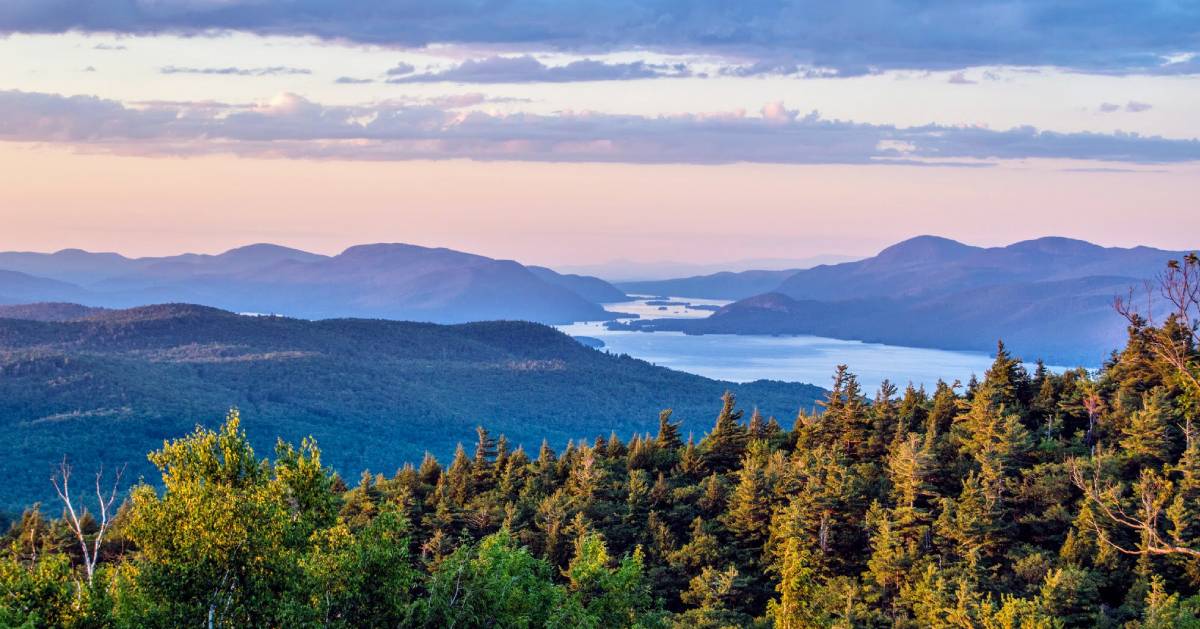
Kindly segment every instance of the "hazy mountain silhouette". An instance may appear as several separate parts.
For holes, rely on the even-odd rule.
[[[1112,310],[1113,298],[1139,288],[1181,253],[1144,247],[1106,248],[1078,240],[1054,237],[1019,242],[1005,247],[981,248],[934,236],[920,236],[889,247],[870,259],[794,272],[769,293],[735,301],[706,319],[637,321],[628,325],[643,330],[678,330],[690,333],[808,334],[912,346],[990,351],[1001,338],[1020,356],[1097,366],[1109,351],[1123,344],[1126,322]]]
[[[83,301],[90,298],[88,292],[78,286],[68,283],[15,271],[0,269],[0,304],[10,304],[34,301]]]
[[[548,268],[539,266],[527,266],[529,270],[540,279],[549,283],[567,288],[589,300],[598,303],[614,303],[628,300],[630,298],[624,292],[613,285],[596,277],[574,274],[562,274]]]
[[[192,254],[164,257],[128,258],[116,254],[66,250],[50,254],[14,252],[0,254],[0,267],[10,273],[0,277],[0,304],[39,301],[70,301],[92,306],[121,308],[161,302],[192,302],[240,312],[280,313],[302,318],[355,317],[402,319],[448,323],[482,320],[509,319],[554,323],[611,318],[598,303],[623,299],[622,292],[598,278],[562,275],[548,269],[524,267],[518,263],[441,248],[429,248],[403,244],[375,244],[350,247],[337,256],[326,256],[269,244],[256,244],[215,255]]]
[[[559,271],[596,276],[617,284],[654,281],[672,281],[678,278],[688,278],[720,273],[759,270],[773,271],[795,269],[806,269],[822,264],[835,264],[860,259],[861,256],[825,254],[796,258],[758,258],[718,261],[698,261],[686,262],[663,260],[647,262],[619,259],[602,263],[558,265]]]
[[[622,290],[635,294],[688,297],[708,299],[740,299],[760,294],[774,290],[785,280],[800,271],[798,268],[787,270],[752,270],[737,272],[724,271],[712,274],[673,279],[630,282],[621,282],[616,285]]]

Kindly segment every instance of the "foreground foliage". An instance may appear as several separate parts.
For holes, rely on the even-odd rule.
[[[1200,627],[1200,426],[1200,359],[1190,305],[1158,325],[1130,311],[1130,341],[1099,373],[1027,371],[1001,347],[982,381],[900,391],[887,383],[869,400],[846,368],[839,368],[820,413],[801,413],[790,430],[755,412],[746,421],[728,394],[713,428],[703,439],[684,441],[669,412],[662,413],[657,434],[601,438],[557,452],[544,445],[534,457],[481,429],[472,454],[461,448],[446,467],[431,457],[388,476],[365,473],[352,490],[324,466],[315,443],[278,444],[272,461],[257,458],[233,413],[219,431],[200,429],[149,456],[162,473],[162,487],[136,486],[105,539],[94,578],[86,578],[69,527],[31,508],[8,533],[0,566],[0,626],[207,626],[702,627]]]

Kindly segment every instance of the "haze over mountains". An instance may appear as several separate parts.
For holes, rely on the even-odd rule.
[[[876,256],[860,261],[812,268],[791,274],[774,288],[730,304],[706,319],[634,321],[628,327],[641,330],[673,330],[696,334],[721,333],[748,334],[807,334],[922,347],[990,351],[1001,338],[1020,356],[1095,366],[1125,339],[1125,321],[1113,312],[1113,299],[1162,271],[1167,261],[1183,253],[1145,247],[1107,248],[1078,240],[1053,237],[1020,242],[1004,247],[977,247],[934,236],[920,236],[889,247]],[[690,285],[714,295],[726,286],[730,277],[715,276],[674,281],[677,286]]]
[[[764,381],[742,384],[718,381],[587,348],[548,326],[522,322],[488,322],[454,325],[355,319],[310,321],[278,317],[245,316],[206,307],[175,304],[123,310],[101,310],[60,304],[32,306],[0,306],[0,427],[10,438],[0,469],[7,481],[0,485],[0,511],[48,497],[47,470],[66,453],[83,469],[129,462],[133,474],[152,475],[144,453],[200,424],[213,425],[236,405],[252,435],[266,439],[317,436],[332,465],[352,476],[365,468],[391,474],[400,461],[418,461],[427,449],[447,463],[457,441],[469,437],[478,423],[535,452],[544,436],[558,449],[568,440],[654,430],[660,409],[673,408],[688,430],[700,434],[709,427],[722,392],[734,390],[747,407],[757,406],[789,425],[799,408],[810,408],[823,391],[812,385]],[[254,444],[269,452],[272,441]]]
[[[269,244],[257,244],[214,255],[187,254],[153,258],[127,258],[117,254],[67,250],[51,254],[14,252],[0,253],[0,303],[63,302],[118,308],[165,302],[198,303],[240,312],[279,313],[302,318],[369,317],[450,323],[503,319],[558,323],[612,318],[599,303],[624,300],[624,293],[598,278],[560,274],[548,269],[446,249],[400,244],[371,244],[351,247],[332,257]]]
[[[704,319],[639,321],[612,325],[647,331],[682,331],[694,334],[806,334],[941,349],[991,351],[1000,338],[1022,357],[1095,366],[1124,339],[1124,321],[1111,311],[1113,298],[1153,277],[1181,253],[1147,247],[1107,248],[1068,238],[1048,237],[1000,247],[977,247],[934,236],[922,236],[896,244],[867,259],[800,270],[752,270],[614,285],[602,279],[445,249],[399,244],[360,244],[332,257],[269,244],[251,245],[219,254],[130,259],[116,254],[65,250],[53,254],[0,252],[0,303],[61,302],[115,308],[170,302],[197,303],[238,312],[275,313],[310,319],[357,317],[454,323],[484,320],[524,320],[554,324],[617,319],[601,305],[628,300],[627,293],[738,300]]]
[[[723,271],[711,274],[672,279],[622,282],[617,283],[619,288],[632,294],[645,294],[659,296],[684,296],[694,298],[736,300],[772,291],[784,281],[802,270],[793,268],[784,270],[765,270]]]
[[[793,270],[809,268],[823,264],[835,264],[860,259],[861,256],[833,254],[823,254],[794,258],[756,258],[711,262],[696,261],[686,262],[668,260],[654,261],[614,260],[597,264],[560,265],[560,270],[601,277],[617,284],[654,281],[673,278],[697,276],[717,273],[768,270]]]

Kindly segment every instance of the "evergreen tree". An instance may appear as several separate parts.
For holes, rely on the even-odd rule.
[[[1126,455],[1136,461],[1149,464],[1169,462],[1171,451],[1170,426],[1161,396],[1147,394],[1143,408],[1131,414],[1130,420],[1123,429],[1120,444]]]
[[[670,420],[672,413],[672,409],[666,409],[660,413],[658,432],[656,439],[656,443],[659,448],[664,450],[673,451],[682,446],[682,442],[679,430],[681,423],[672,423]]]
[[[705,465],[708,470],[719,473],[727,472],[735,467],[744,453],[748,438],[746,428],[739,423],[743,412],[735,409],[735,398],[728,390],[722,397],[723,406],[712,431],[706,436],[701,445]]]

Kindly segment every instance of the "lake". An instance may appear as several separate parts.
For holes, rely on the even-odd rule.
[[[626,354],[665,367],[717,379],[739,382],[767,379],[811,383],[828,388],[837,365],[846,363],[871,396],[884,379],[889,379],[902,389],[909,383],[932,390],[939,378],[950,382],[957,378],[965,382],[974,374],[981,378],[994,359],[984,353],[915,348],[811,336],[719,335],[688,335],[678,332],[650,332],[610,331],[600,322],[583,322],[556,327],[571,336],[585,336],[603,340],[606,351]],[[644,318],[707,317],[712,311],[681,305],[651,305],[645,296],[634,301],[605,305],[609,311],[637,314]],[[691,306],[720,306],[730,302],[670,296],[669,302],[685,302]],[[1057,372],[1063,367],[1050,367]]]

